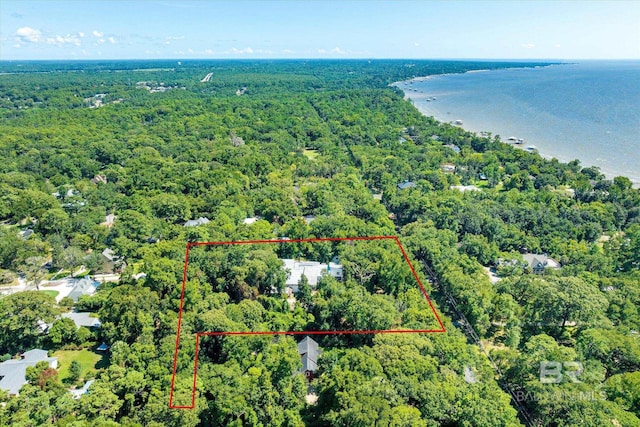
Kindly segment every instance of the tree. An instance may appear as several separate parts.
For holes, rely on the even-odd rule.
[[[312,302],[311,287],[307,278],[303,273],[298,284],[298,291],[296,295],[297,300],[304,306],[302,307],[308,308]]]
[[[79,362],[75,360],[73,360],[70,364],[68,370],[69,374],[67,378],[70,382],[74,383],[78,381],[79,380],[82,373],[82,368]]]
[[[553,331],[556,336],[561,336],[569,322],[583,323],[588,325],[604,315],[608,302],[597,287],[577,277],[551,277],[539,282],[540,286],[537,290],[535,299],[530,308],[530,318],[542,323],[543,329]]]
[[[24,263],[23,271],[28,282],[32,282],[35,286],[38,291],[40,283],[47,273],[43,267],[46,261],[45,257],[38,256],[34,256],[26,259]]]
[[[76,329],[75,323],[70,318],[63,318],[55,321],[49,330],[47,335],[54,347],[59,347],[68,344],[75,343],[77,340]]]
[[[30,348],[39,345],[44,335],[41,324],[53,322],[55,317],[59,312],[55,305],[55,300],[53,296],[38,291],[25,291],[0,298],[0,328],[3,332],[0,336],[0,354],[9,353]]]

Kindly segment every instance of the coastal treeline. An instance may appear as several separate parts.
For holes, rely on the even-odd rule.
[[[112,62],[0,64],[0,114],[0,286],[8,295],[0,297],[0,354],[4,362],[36,347],[59,354],[92,354],[103,342],[110,348],[95,366],[61,360],[57,370],[41,364],[29,369],[20,396],[2,397],[0,425],[25,426],[259,426],[382,425],[393,426],[640,425],[640,193],[625,176],[608,180],[596,168],[546,159],[504,143],[498,135],[477,135],[421,115],[390,83],[418,76],[534,64],[439,61],[128,61]],[[311,380],[304,375],[294,336],[207,337],[201,341],[194,410],[168,408],[186,246],[188,242],[398,235],[445,325],[446,333],[316,337],[323,350]],[[250,245],[228,249],[193,247],[189,267],[175,389],[176,404],[190,404],[196,331],[438,329],[434,315],[394,244],[369,242],[304,245]],[[119,281],[102,283],[94,295],[57,301],[40,283],[58,273],[98,272],[106,249],[118,266]],[[313,288],[302,282],[292,299],[283,294],[282,257],[325,262],[336,259],[345,267],[343,281],[326,276]],[[60,314],[72,310],[91,313],[101,321],[101,328],[78,327]],[[87,392],[75,400],[67,390],[94,379]],[[11,293],[22,279],[31,290]]]

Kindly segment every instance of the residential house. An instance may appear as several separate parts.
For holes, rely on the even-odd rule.
[[[339,280],[343,279],[343,266],[337,263],[337,259],[335,259],[328,264],[312,261],[303,261],[291,259],[282,259],[284,264],[284,268],[288,273],[286,281],[287,293],[298,293],[298,285],[301,279],[302,275],[305,275],[311,287],[315,288],[322,275],[327,274]]]
[[[94,294],[97,289],[100,283],[88,277],[84,277],[86,278],[76,280],[72,289],[68,296],[70,298],[75,302],[83,295],[90,295]]]
[[[260,217],[256,216],[252,217],[248,217],[243,219],[243,224],[248,225],[250,225],[260,220]]]
[[[412,188],[416,187],[416,183],[412,181],[405,180],[404,182],[397,184],[397,188],[401,190],[406,190],[404,189]]]
[[[99,175],[95,175],[94,178],[91,179],[91,182],[95,184],[101,183],[103,184],[107,184],[107,179],[106,175],[98,174]]]
[[[298,372],[303,372],[310,381],[313,377],[318,367],[317,362],[322,351],[317,342],[308,336],[306,336],[303,340],[298,343],[298,352],[301,358],[302,364],[302,369]]]
[[[545,254],[535,254],[527,253],[522,256],[525,262],[532,270],[534,274],[543,274],[546,269],[556,269],[560,268],[560,264],[556,261]]]
[[[112,249],[107,248],[101,253],[102,265],[99,269],[98,273],[113,274],[120,273],[126,267],[126,263],[119,256],[115,255],[115,253]]]
[[[9,395],[13,396],[17,396],[23,385],[27,383],[26,376],[26,369],[33,366],[42,361],[48,362],[50,368],[57,368],[58,360],[54,357],[48,357],[47,350],[37,349],[32,349],[22,354],[21,359],[11,359],[4,362],[0,363],[0,390],[8,391]]]
[[[455,173],[456,169],[456,167],[454,164],[450,163],[445,163],[441,165],[442,171],[446,173]]]
[[[60,316],[63,318],[68,318],[74,321],[76,328],[85,327],[92,329],[97,329],[101,327],[101,322],[99,318],[90,316],[94,313],[84,312],[70,312],[68,313],[64,313]]]
[[[191,227],[203,225],[208,223],[211,221],[207,218],[205,217],[201,217],[195,220],[190,220],[184,223],[184,227]]]

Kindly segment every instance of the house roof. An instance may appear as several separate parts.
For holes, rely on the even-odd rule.
[[[197,226],[209,223],[211,221],[207,218],[205,217],[201,217],[195,220],[190,220],[184,223],[185,228],[186,227],[190,227]]]
[[[284,265],[284,269],[289,271],[289,273],[286,281],[286,285],[291,286],[297,286],[299,283],[303,274],[306,276],[310,286],[316,286],[323,273],[326,273],[334,277],[342,277],[342,265],[332,262],[326,264],[315,261],[303,261],[291,259],[282,259]]]
[[[303,340],[298,343],[298,352],[301,357],[302,362],[303,366],[302,371],[317,371],[317,362],[318,358],[322,351],[319,347],[318,343],[311,338],[307,336]]]
[[[71,298],[73,301],[77,301],[82,295],[92,295],[96,290],[100,283],[88,277],[84,278],[76,281],[75,285],[67,297]]]
[[[67,318],[73,320],[77,328],[84,326],[89,328],[93,327],[97,328],[101,326],[101,322],[99,318],[89,316],[93,313],[85,312],[72,312],[68,313],[63,313],[60,317]]]
[[[0,363],[0,390],[7,390],[12,395],[17,395],[22,387],[27,381],[25,376],[27,367],[35,366],[38,362],[43,361],[48,362],[50,367],[57,368],[57,358],[53,357],[49,358],[46,350],[38,349],[33,349],[22,354],[22,359],[13,359]]]
[[[256,222],[261,218],[259,217],[256,216],[252,217],[248,217],[244,219],[243,220],[243,224],[248,225],[250,225]]]
[[[522,255],[523,259],[532,269],[549,268],[559,268],[560,266],[558,262],[544,254],[532,254],[528,253]]]
[[[108,261],[112,261],[116,258],[115,254],[113,250],[109,248],[107,248],[102,252],[102,256],[108,260]]]
[[[402,190],[409,188],[417,187],[415,182],[406,180],[404,182],[397,184],[397,187]]]

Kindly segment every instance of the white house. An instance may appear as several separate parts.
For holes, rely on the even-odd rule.
[[[343,266],[333,261],[338,261],[336,259],[328,264],[321,263],[316,261],[306,261],[290,259],[282,259],[284,264],[283,268],[288,272],[286,283],[287,293],[298,293],[298,285],[304,273],[311,287],[315,288],[323,274],[327,274],[339,280],[343,279]]]

